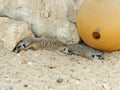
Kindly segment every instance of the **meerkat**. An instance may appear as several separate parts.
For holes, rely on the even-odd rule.
[[[17,44],[13,50],[13,52],[19,53],[19,52],[23,50],[25,51],[29,49],[37,50],[42,49],[40,50],[44,49],[51,50],[55,50],[63,53],[69,55],[73,55],[71,54],[80,56],[90,59],[97,59],[101,60],[105,58],[103,58],[103,53],[101,51],[97,50],[94,49],[90,47],[85,45],[86,44],[68,44],[68,45],[54,38],[26,38],[22,40],[17,43]]]
[[[20,51],[24,50],[25,51],[29,49],[37,50],[42,49],[40,50],[44,49],[51,50],[55,50],[61,47],[65,47],[67,45],[58,40],[54,38],[55,39],[51,38],[26,38],[18,42],[16,46],[13,50],[13,52],[19,53]]]
[[[70,54],[68,55],[73,54],[79,56],[85,57],[86,58],[94,60],[93,59],[103,60],[104,59],[103,54],[104,53],[100,51],[92,48],[84,44],[69,44],[68,46],[63,49],[65,50],[60,51],[66,54]]]

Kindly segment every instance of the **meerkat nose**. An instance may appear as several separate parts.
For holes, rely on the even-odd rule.
[[[21,50],[16,50],[16,49],[15,47],[12,51],[12,52],[19,53],[20,51]]]
[[[14,52],[15,52],[16,48],[16,47],[11,51]]]

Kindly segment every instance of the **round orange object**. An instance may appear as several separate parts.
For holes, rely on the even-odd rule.
[[[85,43],[94,48],[103,51],[110,51],[119,50],[120,48],[120,0],[84,0],[78,12],[77,21],[77,25],[78,31],[81,37]]]

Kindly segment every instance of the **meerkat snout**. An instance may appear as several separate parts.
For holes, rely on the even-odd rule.
[[[19,53],[22,49],[26,47],[26,44],[24,42],[20,41],[18,44],[12,51],[13,52]]]
[[[72,55],[72,51],[66,47],[62,47],[61,49],[60,47],[60,52],[61,52],[68,55]]]
[[[19,53],[21,51],[26,47],[30,45],[32,42],[31,38],[26,38],[18,42],[14,49],[11,51],[14,52]]]

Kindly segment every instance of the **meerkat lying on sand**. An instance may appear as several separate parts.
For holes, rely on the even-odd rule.
[[[17,43],[16,47],[13,49],[13,53],[14,52],[18,53],[23,50],[25,51],[29,49],[37,50],[41,49],[42,51],[42,49],[53,50],[57,50],[59,48],[64,47],[67,45],[65,44],[60,41],[56,39],[50,38],[26,38]]]
[[[13,52],[19,53],[19,52],[23,50],[25,51],[29,49],[37,50],[41,49],[54,50],[61,52],[65,54],[72,55],[72,54],[84,57],[90,59],[96,59],[100,60],[104,59],[103,57],[103,53],[100,51],[94,49],[85,45],[86,44],[69,44],[67,45],[60,41],[54,38],[26,38],[18,42],[16,46],[13,50]]]
[[[90,59],[94,59],[103,60],[104,59],[103,56],[103,52],[102,52],[98,50],[96,50],[84,44],[69,44],[66,48],[65,47],[63,52],[62,50],[63,53],[70,54],[74,54],[75,55],[84,57]]]

